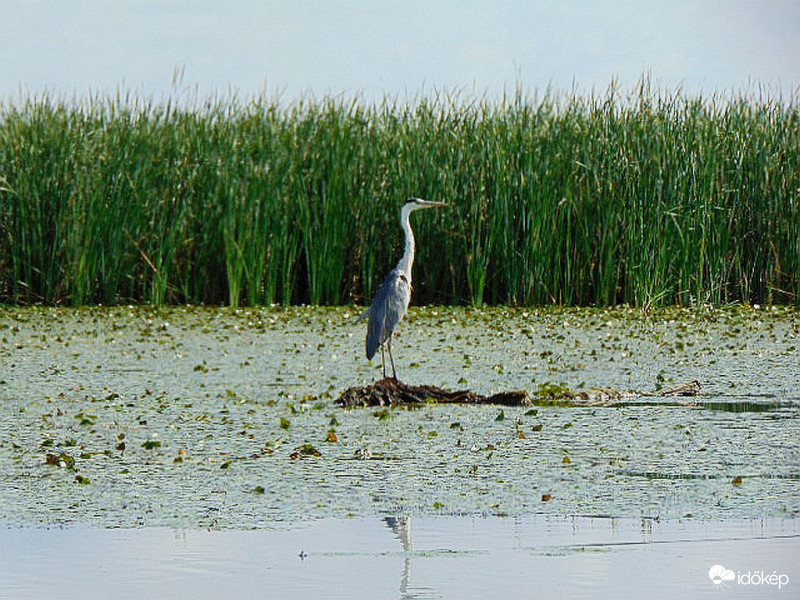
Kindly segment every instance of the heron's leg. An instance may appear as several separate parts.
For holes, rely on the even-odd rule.
[[[383,378],[386,379],[385,358],[385,351],[384,346],[385,345],[381,344],[380,349],[381,347],[382,361]]]
[[[393,379],[396,381],[397,379],[395,366],[393,358],[392,349],[392,345],[391,343],[392,339],[391,334],[388,339],[388,347],[389,355],[391,363],[393,375]]]

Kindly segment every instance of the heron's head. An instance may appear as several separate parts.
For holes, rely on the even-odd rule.
[[[412,197],[407,200],[403,207],[404,210],[412,211],[425,208],[440,207],[446,206],[446,204],[442,202],[438,202],[425,200],[420,198],[416,198]]]

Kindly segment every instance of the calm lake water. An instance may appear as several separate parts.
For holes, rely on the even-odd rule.
[[[800,522],[796,520],[665,521],[529,515],[524,517],[388,517],[381,519],[326,519],[256,530],[110,529],[75,527],[64,529],[17,529],[0,531],[2,574],[0,578],[0,596],[4,598],[253,598],[527,598],[557,596],[573,598],[672,598],[681,594],[692,598],[715,597],[722,588],[711,581],[708,570],[719,563],[738,575],[723,586],[736,597],[765,598],[795,598],[800,580]],[[758,572],[782,575],[777,584],[753,583],[741,576]]]
[[[333,402],[345,388],[377,380],[381,368],[363,359],[363,326],[354,325],[355,309],[0,309],[0,565],[0,597],[293,597],[458,598],[497,596],[526,598],[567,589],[570,597],[665,597],[689,590],[691,598],[720,591],[708,574],[717,563],[734,573],[727,592],[796,597],[800,574],[800,315],[793,309],[703,309],[644,312],[628,309],[413,309],[394,342],[399,374],[405,381],[489,392],[527,388],[539,402],[535,407],[427,406],[417,409],[340,409]],[[541,396],[548,386],[650,391],[692,380],[701,382],[702,395],[693,399],[635,396],[613,406],[548,406]],[[783,589],[738,578],[756,571],[790,578]]]

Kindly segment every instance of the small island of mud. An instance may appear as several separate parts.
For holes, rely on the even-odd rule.
[[[541,387],[532,395],[526,390],[503,391],[486,396],[470,390],[449,391],[433,385],[411,385],[393,378],[385,378],[371,385],[347,388],[336,401],[337,405],[348,408],[356,407],[403,405],[429,403],[472,404],[484,404],[510,406],[539,406],[544,405],[575,406],[611,406],[623,401],[638,397],[655,397],[696,396],[700,394],[700,384],[696,380],[667,389],[650,392],[624,391],[606,387],[574,391],[566,387],[549,384]]]

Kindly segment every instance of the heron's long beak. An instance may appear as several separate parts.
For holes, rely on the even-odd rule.
[[[429,207],[443,207],[447,206],[447,204],[443,202],[429,201],[424,201],[424,206]]]

